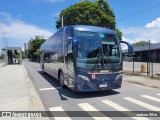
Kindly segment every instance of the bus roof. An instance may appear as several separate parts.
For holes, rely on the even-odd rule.
[[[75,25],[73,26],[67,26],[69,27],[73,27],[75,31],[76,30],[83,31],[97,32],[105,33],[112,34],[116,34],[115,31],[114,31],[110,29],[105,28],[96,26],[82,25]]]

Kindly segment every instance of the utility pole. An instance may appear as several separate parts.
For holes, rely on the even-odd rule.
[[[149,69],[149,78],[150,76],[150,39],[149,42],[149,67],[148,65]]]
[[[61,19],[61,26],[63,29],[64,25],[64,16],[62,14],[61,18],[54,18],[57,19]]]
[[[62,17],[62,21],[61,25],[62,23],[61,27],[63,28],[64,27],[63,20],[63,14]]]

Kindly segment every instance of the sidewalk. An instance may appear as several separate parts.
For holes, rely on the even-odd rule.
[[[0,68],[4,66],[4,63],[2,62],[0,62]]]
[[[148,77],[144,76],[140,76],[128,75],[124,73],[123,74],[123,81],[128,83],[137,84],[143,86],[151,87],[152,88],[156,88],[160,90],[160,80],[158,79],[152,79]]]
[[[0,64],[0,103],[0,111],[45,111],[44,107],[33,85],[31,81],[28,76],[28,75],[23,65],[11,65],[3,66]],[[21,119],[30,120],[41,119],[39,118],[23,118],[19,117],[15,119]],[[48,118],[44,118],[42,119],[46,119]],[[12,118],[14,119],[16,118]]]

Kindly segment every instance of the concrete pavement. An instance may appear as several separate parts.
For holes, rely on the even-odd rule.
[[[160,89],[160,79],[154,79],[144,76],[138,76],[126,74],[124,72],[123,77],[123,81],[129,83],[135,84],[143,86],[147,86],[148,87]]]
[[[134,84],[139,84],[137,85],[145,86],[149,87],[156,88],[160,89],[160,76],[158,79],[158,76],[155,78],[151,78],[147,76],[147,73],[141,73],[141,65],[143,64],[147,64],[143,62],[135,62],[134,66],[135,68],[134,67],[135,73],[135,75],[133,75],[133,62],[128,62],[124,61],[123,64],[123,72],[124,70],[123,77],[123,81],[126,82]],[[154,75],[153,73],[154,77],[155,77],[155,74],[158,73],[160,72],[160,64],[158,63],[154,63],[153,66],[153,71]]]
[[[3,66],[1,63],[0,65],[0,89],[1,87],[0,94],[0,111],[45,111],[44,107],[30,79],[29,78],[27,73],[23,65],[11,65]],[[28,120],[40,119],[43,119],[42,118],[27,118],[28,117],[24,118],[23,119]],[[20,118],[16,118],[16,119],[22,119],[20,116]],[[44,119],[48,119],[47,118],[43,118]],[[11,118],[7,118],[10,119],[12,119]],[[14,120],[15,118],[13,118]]]

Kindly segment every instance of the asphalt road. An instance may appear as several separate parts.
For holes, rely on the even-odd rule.
[[[111,91],[95,92],[87,93],[78,93],[71,90],[67,88],[61,88],[57,80],[56,80],[52,77],[48,75],[43,75],[42,71],[41,71],[39,63],[36,63],[25,61],[23,62],[29,75],[29,76],[33,83],[47,111],[79,111],[160,111],[160,90],[156,89],[150,89],[146,87],[135,86],[135,85],[124,83],[123,84],[121,89],[119,89]],[[139,118],[140,117],[133,118],[135,117],[108,117],[103,119],[106,119],[104,120],[111,119],[122,120],[135,119],[139,119]],[[160,119],[160,118],[148,117],[143,118],[141,117],[140,119],[145,120],[146,119]],[[72,119],[83,120],[82,118],[78,118],[76,117],[72,118],[69,117],[64,119]],[[89,117],[84,119],[94,120],[95,119],[99,119],[98,117],[94,118],[95,117]],[[53,117],[50,119],[58,119]]]

